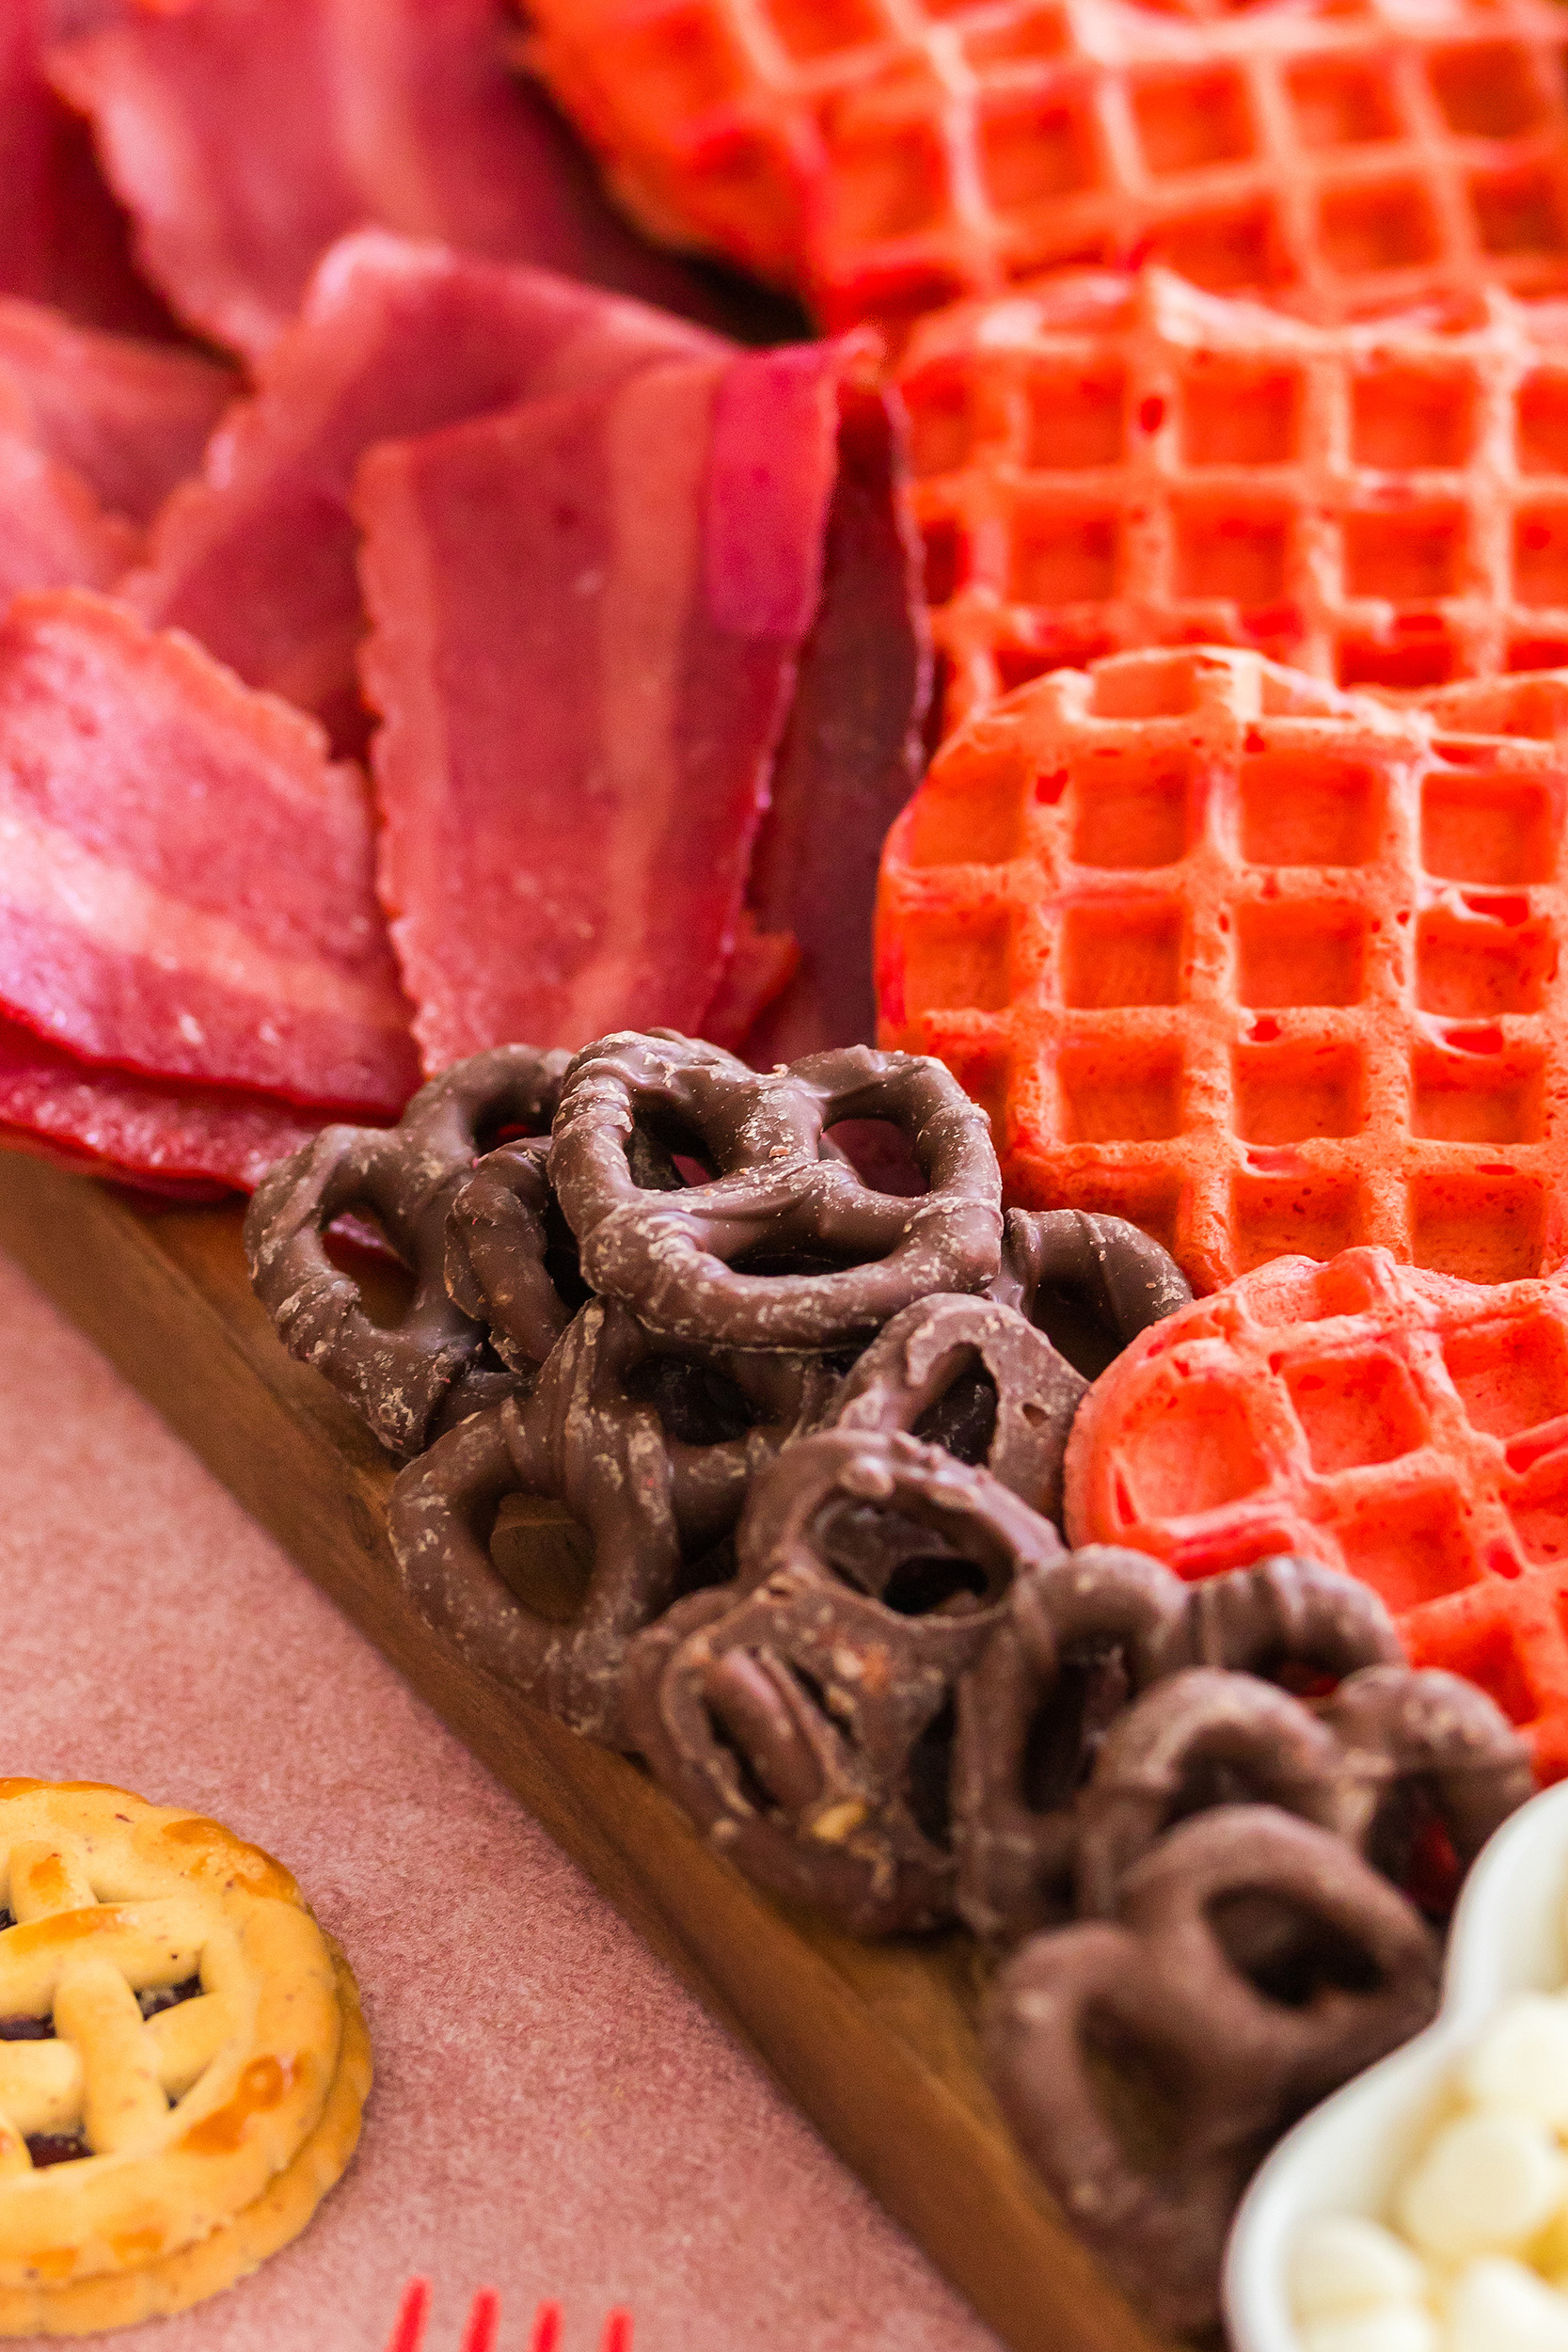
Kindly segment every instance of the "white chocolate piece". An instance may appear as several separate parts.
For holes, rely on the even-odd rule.
[[[1299,2330],[1300,2352],[1440,2352],[1442,2341],[1436,2321],[1426,2309],[1412,2303],[1394,2303],[1356,2312],[1319,2317],[1303,2323]],[[1489,2352],[1502,2352],[1496,2345]]]
[[[1461,2089],[1477,2106],[1501,2108],[1532,2118],[1559,2131],[1568,2129],[1568,2000],[1554,1996],[1528,1993],[1509,2002],[1476,2047],[1461,2074]]]
[[[1292,2310],[1298,2321],[1361,2312],[1385,2304],[1419,2303],[1426,2291],[1426,2273],[1420,2261],[1391,2231],[1371,2220],[1354,2215],[1324,2215],[1305,2223],[1296,2238],[1289,2265],[1289,2287]]]
[[[1397,2217],[1414,2244],[1443,2265],[1456,2266],[1473,2256],[1516,2249],[1544,2226],[1568,2191],[1568,2166],[1545,2126],[1519,2115],[1482,2110],[1450,2122],[1440,2131],[1398,2194]]]
[[[1568,2300],[1519,2262],[1493,2257],[1471,2264],[1455,2281],[1449,2302],[1445,2352],[1568,2352]]]

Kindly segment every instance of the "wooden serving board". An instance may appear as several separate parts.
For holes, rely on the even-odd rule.
[[[865,1946],[759,1893],[706,1847],[639,1766],[581,1740],[458,1659],[420,1622],[398,1586],[385,1531],[392,1471],[386,1458],[323,1379],[287,1356],[250,1291],[241,1257],[239,1209],[135,1207],[100,1183],[0,1149],[0,1247],[7,1248],[585,1870],[718,2019],[750,2043],[833,2147],[1014,2352],[1162,2352],[1162,2347],[1073,2239],[1006,2131],[980,2073],[974,2021],[979,1979],[975,1947],[965,1934]]]

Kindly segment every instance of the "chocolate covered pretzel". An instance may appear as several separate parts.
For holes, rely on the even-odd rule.
[[[448,1295],[444,1279],[447,1215],[453,1192],[483,1149],[486,1134],[507,1126],[539,1126],[552,1116],[567,1056],[513,1046],[472,1057],[435,1079],[414,1097],[397,1126],[387,1131],[331,1126],[262,1179],[245,1217],[245,1247],[252,1283],[290,1352],[319,1369],[392,1453],[407,1457],[423,1446],[442,1404],[478,1355],[485,1336],[482,1326]],[[392,1251],[415,1279],[410,1301],[393,1327],[379,1325],[366,1311],[359,1283],[327,1256],[325,1236],[339,1217],[367,1210],[376,1218]]]
[[[793,1899],[812,1901],[862,1935],[929,1927],[951,1915],[954,1869],[948,1821],[952,1691],[990,1636],[1011,1581],[1060,1549],[1054,1532],[992,1478],[904,1435],[835,1431],[793,1443],[757,1482],[738,1532],[739,1576],[728,1594],[700,1595],[633,1645],[626,1675],[626,1728],[655,1772],[708,1837],[756,1880]]]
[[[455,1187],[448,1211],[444,1271],[447,1293],[460,1309],[488,1328],[491,1343],[503,1362],[527,1375],[542,1364],[587,1295],[575,1263],[561,1262],[576,1256],[561,1248],[571,1239],[554,1199],[548,1172],[548,1141],[527,1141],[502,1146],[485,1156]]]
[[[847,1429],[904,1430],[941,1446],[962,1461],[980,1466],[1046,1518],[1059,1519],[1063,1460],[1073,1417],[1088,1385],[1039,1331],[1012,1311],[984,1298],[942,1294],[910,1306],[885,1325],[848,1373],[833,1411],[833,1425]]]
[[[834,1349],[870,1338],[895,1312],[931,1292],[976,1292],[996,1275],[1001,1252],[1000,1176],[985,1116],[936,1060],[845,1047],[760,1074],[719,1049],[659,1031],[608,1037],[578,1055],[568,1071],[553,1132],[550,1172],[580,1250],[583,1276],[595,1290],[626,1300],[650,1327],[693,1342],[741,1348]],[[851,1119],[889,1120],[906,1136],[928,1187],[915,1198],[875,1192],[845,1156],[823,1156],[824,1131]],[[652,1154],[656,1168],[683,1173],[680,1187],[638,1178]]]
[[[484,1670],[592,1738],[622,1745],[620,1673],[627,1642],[694,1585],[721,1579],[733,1565],[724,1548],[755,1470],[822,1408],[832,1376],[813,1358],[778,1356],[689,1362],[615,1301],[593,1300],[574,1320],[546,1362],[534,1389],[465,1422],[400,1475],[388,1516],[392,1547],[404,1585],[422,1615]],[[489,1547],[499,1506],[512,1493],[559,1502],[588,1537],[592,1563],[580,1602],[563,1620],[510,1588]]]
[[[1117,1217],[1069,1210],[1037,1212],[1011,1209],[1006,1213],[1000,1267],[988,1295],[1044,1330],[1062,1354],[1091,1382],[1139,1332],[1191,1302],[1191,1287],[1167,1251],[1136,1226]]]
[[[1267,1805],[1226,1806],[1179,1825],[1132,1869],[1121,1886],[1117,1916],[1033,1937],[1001,1970],[987,2002],[983,2028],[988,2071],[1000,2102],[1025,2152],[1081,2235],[1154,2324],[1183,2334],[1216,2321],[1221,2251],[1237,2199],[1266,2145],[1311,2103],[1422,2027],[1436,2010],[1440,1953],[1436,1938],[1408,1900],[1333,1833]],[[1168,2143],[1152,2161],[1131,2152],[1105,2113],[1095,2072],[1106,2060],[1149,2082]],[[1264,1903],[1291,1924],[1267,1972],[1238,1963],[1226,1943],[1230,1909]]]

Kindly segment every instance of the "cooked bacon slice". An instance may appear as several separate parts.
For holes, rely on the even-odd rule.
[[[87,1059],[162,1077],[255,1088],[294,1101],[395,1114],[417,1081],[405,1011],[372,891],[370,810],[358,771],[330,765],[319,728],[277,700],[250,692],[186,639],[149,632],[126,607],[79,590],[18,597],[0,629],[0,1011]]]
[[[717,996],[736,935],[752,853],[800,660],[822,598],[824,536],[837,476],[840,395],[862,361],[856,346],[816,345],[649,368],[610,392],[539,404],[372,453],[361,470],[362,569],[373,629],[363,659],[367,692],[384,717],[373,759],[384,826],[380,881],[428,1069],[508,1037],[574,1046],[612,1026],[698,1028]],[[781,882],[765,930],[810,928],[810,909]],[[907,704],[892,733],[900,749],[911,722]],[[869,930],[870,879],[856,918]]]
[[[774,1003],[797,973],[800,960],[799,944],[791,931],[767,932],[759,929],[749,907],[741,905],[735,938],[714,995],[699,1025],[698,1035],[731,1051],[742,1050],[764,1012]]]
[[[0,10],[0,294],[41,294],[46,285],[49,258],[48,169],[50,157],[51,116],[48,92],[39,71],[43,0],[10,0]]]
[[[300,1147],[316,1131],[320,1120],[266,1098],[226,1090],[187,1088],[85,1065],[16,1024],[0,1019],[0,1143],[33,1150],[65,1165],[121,1179],[145,1189],[198,1199],[254,1188],[269,1166]]]
[[[591,168],[543,101],[509,67],[507,51],[516,28],[506,0],[182,0],[181,7],[135,7],[55,48],[49,63],[57,88],[93,120],[107,177],[136,220],[143,266],[182,317],[218,342],[253,356],[265,350],[297,310],[314,264],[335,238],[375,224],[496,258],[534,263],[697,315],[715,316],[715,300],[700,277],[641,244],[598,194]]]
[[[371,230],[341,242],[317,271],[299,320],[260,366],[258,395],[233,411],[210,448],[205,478],[176,492],[154,530],[148,569],[126,581],[123,593],[150,622],[186,628],[250,683],[280,693],[324,718],[340,747],[356,748],[364,735],[354,661],[363,624],[350,496],[355,469],[365,449],[535,396],[610,383],[658,358],[725,350],[715,339],[661,313],[528,268],[500,267]]]
[[[0,379],[0,612],[19,590],[73,585],[109,587],[135,552],[136,536],[129,524],[105,515],[87,486],[70,469],[55,463],[34,437],[26,408]]]
[[[234,373],[192,351],[81,328],[52,308],[18,300],[0,300],[0,390],[14,394],[30,433],[49,456],[81,475],[106,507],[147,522],[179,482],[198,469],[214,424],[239,387]]]

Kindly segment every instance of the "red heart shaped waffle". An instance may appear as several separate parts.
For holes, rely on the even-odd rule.
[[[1399,1265],[1384,1249],[1354,1249],[1323,1265],[1283,1258],[1149,1328],[1105,1372],[1080,1409],[1067,1462],[1067,1527],[1074,1546],[1105,1541],[1150,1551],[1194,1581],[1286,1550],[1318,1558],[1368,1582],[1388,1604],[1414,1665],[1442,1667],[1478,1682],[1529,1736],[1537,1771],[1550,1778],[1568,1772],[1568,1275],[1488,1287]]]
[[[1105,0],[529,0],[528,59],[593,144],[621,199],[657,238],[715,250],[801,292],[829,326],[911,312],[1054,265],[1154,257],[1205,286],[1256,289],[1323,318],[1443,291],[1562,282],[1568,253],[1568,113],[1561,74],[1564,20],[1545,0],[1369,0],[1170,11]]]
[[[1398,711],[1236,652],[1135,653],[1041,679],[952,738],[889,837],[883,865],[878,962],[884,1042],[941,1057],[991,1114],[1010,1201],[1129,1217],[1164,1241],[1200,1290],[1291,1250],[1325,1258],[1361,1242],[1471,1280],[1499,1281],[1540,1273],[1564,1251],[1568,1068],[1564,764],[1559,743],[1568,679],[1482,681]]]
[[[1195,288],[1156,269],[1135,278],[1072,272],[999,301],[958,306],[919,325],[901,361],[900,387],[911,416],[915,509],[926,537],[927,594],[942,670],[945,730],[1032,676],[1122,648],[1181,643],[1247,645],[1343,685],[1422,690],[1461,678],[1568,663],[1568,306],[1488,299],[1371,325],[1315,326]]]

